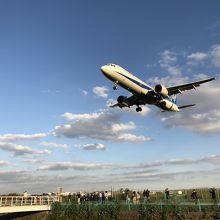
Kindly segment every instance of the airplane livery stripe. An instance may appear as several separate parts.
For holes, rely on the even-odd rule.
[[[150,90],[154,90],[152,88],[146,85],[142,84],[142,83],[137,81],[137,80],[131,78],[117,71],[114,72],[116,72],[124,77],[128,79],[137,85],[145,89]]]

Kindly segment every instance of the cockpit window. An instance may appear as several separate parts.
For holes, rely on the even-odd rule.
[[[108,64],[106,65],[115,67],[115,65],[113,64]]]

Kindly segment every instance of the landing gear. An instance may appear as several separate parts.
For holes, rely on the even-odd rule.
[[[141,107],[137,107],[136,110],[136,112],[141,112],[142,110],[142,108]]]
[[[118,86],[117,88],[118,82],[119,81],[115,81],[114,83],[113,90],[117,90]]]

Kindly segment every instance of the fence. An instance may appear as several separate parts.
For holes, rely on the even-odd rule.
[[[1,196],[0,199],[0,207],[11,206],[24,206],[41,205],[50,205],[54,202],[58,201],[58,197],[54,196],[50,197],[52,196]]]

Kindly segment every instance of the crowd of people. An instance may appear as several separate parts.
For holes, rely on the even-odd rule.
[[[151,198],[150,199],[151,193],[149,189],[143,190],[143,192],[135,191],[131,191],[127,189],[128,190],[123,191],[122,194],[122,199],[125,199],[127,204],[133,203],[134,204],[139,204],[141,200],[145,203],[150,202]],[[83,201],[98,201],[101,203],[112,200],[113,194],[112,196],[112,192],[104,191],[100,191],[102,192],[85,193],[81,193],[79,192],[76,194],[78,203],[80,204]],[[210,197],[215,204],[217,204],[217,199],[216,192],[215,188],[211,188],[209,189]],[[193,189],[190,195],[191,200],[195,202],[197,205],[199,198],[197,191],[194,189]],[[165,199],[168,204],[170,200],[170,192],[168,188],[167,187],[164,191],[164,199]]]
[[[128,203],[132,202],[134,204],[138,204],[140,201],[141,197],[141,193],[139,192],[133,191],[131,197],[129,191],[127,191],[126,194],[126,203]],[[146,203],[150,201],[150,193],[149,189],[145,190],[144,190],[142,194],[143,202]],[[213,203],[217,204],[217,201],[216,192],[215,188],[210,188],[209,190],[211,200],[212,198]],[[199,198],[197,191],[194,189],[193,189],[190,195],[191,200],[195,202],[197,205]],[[168,188],[166,188],[164,192],[164,199],[165,199],[167,203],[169,203],[170,197],[170,192]]]
[[[131,197],[129,191],[127,191],[126,194],[126,203],[128,204],[132,201],[133,204],[139,204],[140,202],[141,196],[140,192],[133,191]]]
[[[100,192],[86,193],[82,193],[78,192],[77,195],[77,201],[79,205],[81,202],[88,201],[98,201],[102,203],[104,202],[112,199],[111,193],[110,193],[107,191],[104,191]]]

